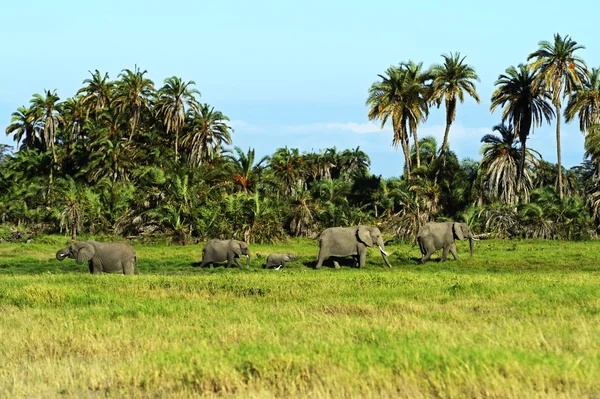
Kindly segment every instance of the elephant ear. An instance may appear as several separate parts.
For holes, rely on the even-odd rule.
[[[464,238],[464,236],[462,232],[462,228],[460,224],[461,223],[454,223],[453,226],[453,231],[455,235],[459,240],[463,240]]]
[[[230,244],[230,248],[235,254],[239,256],[242,254],[242,249],[241,251],[242,244],[240,241],[232,240],[231,240]]]
[[[358,239],[362,242],[369,247],[373,247],[373,240],[371,236],[371,232],[369,228],[365,226],[359,226],[357,231]]]
[[[95,250],[93,246],[88,243],[81,243],[77,246],[79,247],[76,253],[76,262],[79,264],[86,262],[89,262],[95,254]]]

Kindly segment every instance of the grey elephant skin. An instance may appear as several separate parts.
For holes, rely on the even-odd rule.
[[[56,254],[56,259],[61,261],[67,258],[75,259],[77,264],[88,262],[90,274],[110,273],[133,275],[137,261],[135,250],[129,244],[121,242],[117,242],[103,243],[92,240],[86,241],[77,241],[64,248],[59,250]]]
[[[421,227],[417,235],[417,240],[422,254],[421,263],[425,263],[431,256],[435,252],[440,249],[443,249],[441,262],[445,262],[449,251],[453,256],[456,261],[458,257],[455,240],[469,239],[470,245],[470,257],[473,253],[473,235],[467,224],[455,222],[448,222],[440,223],[430,222]]]
[[[250,267],[250,253],[247,242],[235,240],[220,240],[214,239],[207,242],[203,249],[202,261],[199,267],[204,267],[208,265],[213,268],[213,262],[222,262],[227,261],[227,268],[231,267],[234,261],[240,269],[243,266],[240,260],[241,255],[247,257],[246,266]]]
[[[352,256],[354,259],[354,266],[363,267],[365,264],[367,247],[371,247],[375,245],[378,247],[387,266],[392,267],[387,259],[387,254],[384,249],[384,245],[380,230],[376,227],[360,225],[351,227],[337,227],[325,229],[319,237],[319,250],[316,269],[321,268],[323,261],[330,257],[341,257]],[[335,268],[339,268],[338,262],[334,261]]]
[[[291,254],[270,254],[267,258],[264,268],[277,268],[277,270],[282,267],[285,267],[287,262],[292,262],[297,260],[299,258],[295,255]]]

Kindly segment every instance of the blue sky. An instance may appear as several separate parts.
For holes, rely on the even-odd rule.
[[[391,132],[367,122],[365,102],[368,88],[388,66],[411,59],[428,65],[441,62],[441,53],[460,52],[475,69],[481,81],[476,85],[482,101],[480,105],[471,100],[459,105],[457,119],[450,132],[450,147],[462,158],[480,159],[480,138],[499,122],[500,112],[489,114],[489,100],[497,77],[508,67],[525,61],[540,40],[552,40],[553,33],[567,34],[587,48],[578,53],[590,67],[600,67],[600,43],[596,27],[599,7],[594,1],[565,2],[552,0],[487,2],[465,0],[417,2],[387,1],[226,1],[202,2],[190,0],[154,1],[47,1],[31,0],[27,2],[1,2],[0,13],[4,17],[0,29],[0,128],[0,143],[13,144],[12,139],[3,133],[17,107],[27,104],[34,93],[42,93],[44,89],[56,89],[62,100],[74,94],[92,70],[98,69],[116,79],[121,69],[139,66],[160,87],[166,77],[175,75],[195,82],[202,95],[200,99],[229,116],[235,129],[234,144],[243,148],[254,147],[259,155],[271,154],[279,146],[297,147],[302,151],[324,149],[335,145],[338,149],[361,147],[372,159],[372,172],[387,177],[399,175],[403,164],[401,151],[391,147]],[[575,122],[562,128],[563,164],[570,167],[580,163],[583,156],[583,138]],[[546,125],[535,130],[529,142],[547,161],[556,162],[554,125]],[[420,128],[420,136],[433,135],[441,140],[444,125],[444,107],[432,110],[428,122]]]

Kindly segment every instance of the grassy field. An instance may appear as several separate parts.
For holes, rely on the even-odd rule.
[[[191,266],[201,258],[201,246],[182,247],[138,245],[139,276],[89,275],[85,265],[77,265],[73,260],[55,261],[54,252],[68,242],[65,238],[48,238],[45,244],[0,244],[0,397],[196,397],[200,396],[275,397],[596,397],[600,395],[600,242],[512,241],[478,241],[473,258],[468,258],[467,243],[459,243],[460,261],[436,262],[418,265],[419,249],[404,245],[387,246],[393,268],[386,268],[376,250],[369,252],[366,268],[354,269],[350,267],[311,269],[317,250],[316,241],[298,240],[271,246],[250,246],[254,256],[251,269],[199,269]],[[301,259],[280,271],[264,270],[259,266],[269,252],[296,252]]]

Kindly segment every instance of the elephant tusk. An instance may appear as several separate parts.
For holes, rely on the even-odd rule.
[[[388,256],[389,254],[380,246],[378,246],[380,250],[384,255]]]
[[[474,241],[478,241],[481,239],[477,238],[470,238]]]
[[[250,259],[250,255],[246,255],[247,260],[249,257]]]
[[[278,267],[273,270],[277,270],[277,271],[281,269],[282,265],[279,265]]]

